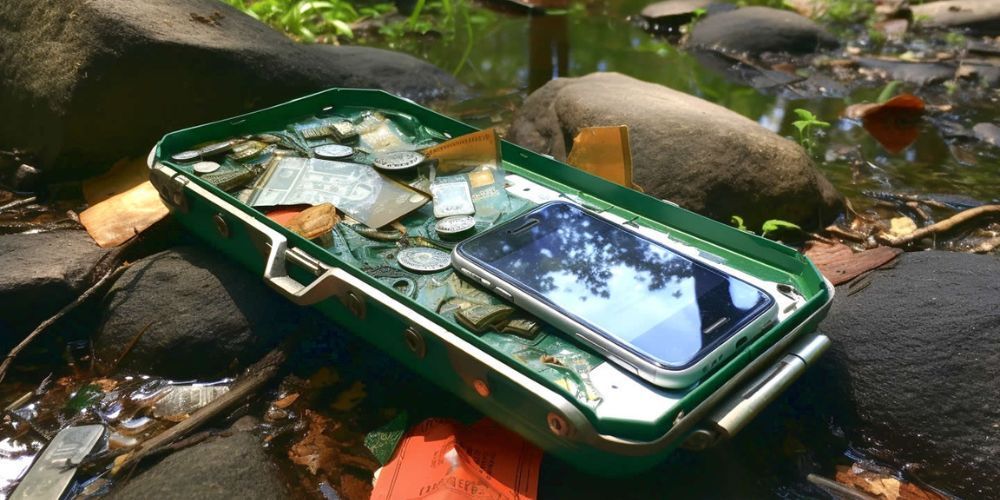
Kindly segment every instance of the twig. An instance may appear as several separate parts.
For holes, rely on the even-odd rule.
[[[195,412],[189,417],[169,429],[142,443],[128,453],[117,458],[111,474],[116,474],[139,463],[142,459],[158,453],[186,435],[229,409],[242,403],[246,397],[255,392],[275,375],[286,358],[285,352],[280,348],[270,352],[247,370],[247,375],[237,381],[230,390]]]
[[[33,196],[19,200],[16,200],[0,206],[0,213],[11,209],[16,208],[34,203],[37,201],[37,197]]]
[[[886,243],[893,246],[903,246],[928,236],[949,231],[957,226],[981,216],[1000,215],[1000,205],[984,205],[963,211],[949,218],[939,222],[916,230],[906,235],[896,238],[883,238]]]
[[[128,355],[138,342],[154,323],[155,322],[150,322],[137,333],[130,341],[119,355],[104,372],[107,374],[113,373],[124,358]]]
[[[36,338],[54,323],[83,303],[103,288],[107,284],[114,281],[117,277],[127,269],[127,264],[108,271],[105,275],[76,299],[72,302],[64,307],[53,316],[46,320],[37,327],[15,347],[10,351],[0,364],[0,383],[4,378],[7,371],[14,358],[32,342]]]

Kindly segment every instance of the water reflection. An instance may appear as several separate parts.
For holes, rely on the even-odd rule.
[[[672,365],[685,365],[739,324],[742,316],[765,299],[757,289],[700,266],[662,247],[623,231],[602,220],[581,215],[578,209],[560,203],[534,213],[526,221],[526,230],[509,226],[497,236],[472,242],[464,247],[467,252],[487,262],[584,323],[613,334],[617,338],[653,358]]]

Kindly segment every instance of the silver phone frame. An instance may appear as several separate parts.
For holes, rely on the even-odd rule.
[[[583,201],[544,187],[520,176],[508,175],[506,180],[508,194],[539,203],[562,201],[576,205],[589,213],[667,247],[685,257],[725,274],[736,277],[760,289],[772,299],[771,307],[767,308],[756,318],[696,362],[682,369],[668,369],[657,365],[623,348],[602,334],[591,329],[510,284],[457,252],[457,248],[450,254],[455,269],[517,306],[524,309],[560,330],[574,336],[623,369],[659,387],[677,389],[690,387],[720,364],[734,356],[781,316],[787,316],[804,300],[790,286],[762,280],[728,266],[718,257],[672,239],[667,234],[633,224],[624,219],[587,207]]]

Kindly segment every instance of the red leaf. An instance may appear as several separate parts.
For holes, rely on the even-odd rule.
[[[923,100],[916,96],[909,94],[901,94],[881,104],[860,104],[849,106],[844,113],[847,118],[861,119],[865,129],[890,153],[898,153],[914,142],[919,134],[919,129],[925,106]]]

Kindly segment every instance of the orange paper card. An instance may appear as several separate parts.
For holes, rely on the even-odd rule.
[[[381,470],[375,483],[372,498],[378,500],[418,499],[453,500],[473,498],[499,500],[534,500],[537,496],[537,487],[542,451],[519,436],[487,418],[467,427],[450,420],[428,419],[411,429],[403,439],[395,455]]]

